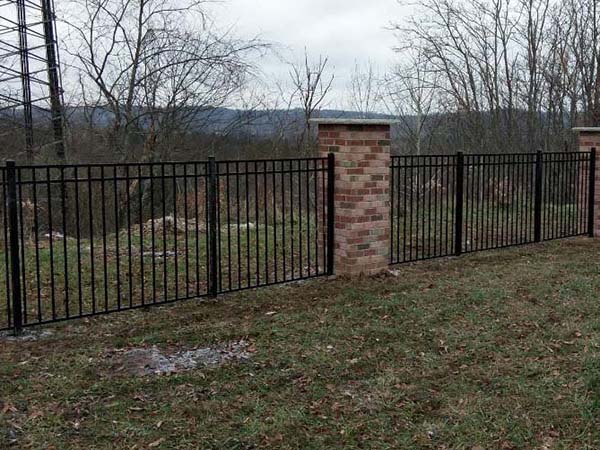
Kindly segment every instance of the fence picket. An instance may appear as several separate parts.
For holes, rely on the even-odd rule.
[[[544,177],[543,162],[543,153],[539,150],[536,154],[535,173],[535,183],[534,206],[534,242],[541,242],[542,238],[542,200],[543,196],[542,189]]]
[[[589,176],[588,193],[588,225],[587,223],[589,237],[594,237],[595,233],[594,227],[595,217],[595,193],[596,185],[595,187],[596,171],[596,148],[592,148],[591,151],[589,165],[589,171],[588,178]]]
[[[23,325],[22,301],[21,288],[21,271],[19,241],[19,212],[17,194],[17,173],[15,161],[7,161],[6,165],[7,183],[7,202],[8,218],[9,238],[10,266],[12,294],[12,309],[8,314],[12,313],[12,324],[15,334],[21,333]]]
[[[209,213],[208,225],[209,235],[208,239],[209,243],[209,259],[210,263],[209,270],[209,285],[208,289],[211,296],[216,297],[218,293],[218,270],[217,237],[217,203],[218,199],[217,186],[217,168],[214,156],[210,157],[208,165],[208,185],[207,206]]]

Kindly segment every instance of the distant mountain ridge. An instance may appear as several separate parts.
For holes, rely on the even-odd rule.
[[[219,133],[230,133],[233,128],[233,134],[242,134],[257,137],[267,137],[285,130],[292,131],[303,126],[304,120],[304,114],[302,109],[282,110],[248,110],[218,107],[203,109],[196,111],[188,111],[187,113],[192,116],[190,131],[210,134]],[[93,117],[94,125],[100,127],[109,126],[113,120],[113,114],[105,108],[97,107],[92,110],[88,107],[66,107],[66,114],[72,127],[85,124],[88,117]],[[325,109],[315,112],[314,118],[340,118],[355,119],[359,118],[376,119],[390,119],[394,116],[384,114],[372,113],[364,115],[353,111],[330,109]],[[35,120],[43,120],[43,116],[39,115]]]

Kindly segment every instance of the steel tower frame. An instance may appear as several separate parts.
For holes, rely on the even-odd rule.
[[[60,159],[65,159],[63,94],[57,38],[54,0],[0,0],[0,121],[9,126],[22,128],[27,159],[34,160],[35,150],[47,145],[53,146],[55,156]],[[36,124],[50,120],[50,139],[38,136]]]

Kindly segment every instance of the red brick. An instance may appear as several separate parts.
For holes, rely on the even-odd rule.
[[[335,252],[336,272],[342,274],[376,273],[387,269],[389,261],[390,216],[389,177],[390,168],[389,125],[367,125],[355,126],[334,124],[336,125],[319,125],[319,129],[328,133],[318,133],[321,138],[320,149],[323,154],[333,147],[336,153],[336,218],[335,222],[336,232]],[[323,227],[327,221],[322,220]]]

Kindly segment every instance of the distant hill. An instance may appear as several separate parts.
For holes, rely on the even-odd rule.
[[[230,133],[233,128],[236,133],[258,137],[267,137],[285,130],[290,131],[302,126],[304,120],[302,110],[298,109],[288,110],[254,110],[250,111],[238,109],[222,108],[211,108],[197,111],[189,111],[188,115],[193,116],[192,124],[189,130],[210,134],[216,133],[220,134]],[[92,111],[89,107],[67,108],[66,112],[70,124],[74,126],[86,123],[86,117],[93,117],[94,124],[100,127],[109,125],[113,119],[112,113],[104,108],[96,108]],[[328,110],[320,110],[315,116],[321,118],[364,118],[360,113],[343,110]],[[392,116],[383,114],[368,114],[366,118],[392,118]],[[44,116],[39,115],[35,120],[44,120]]]

